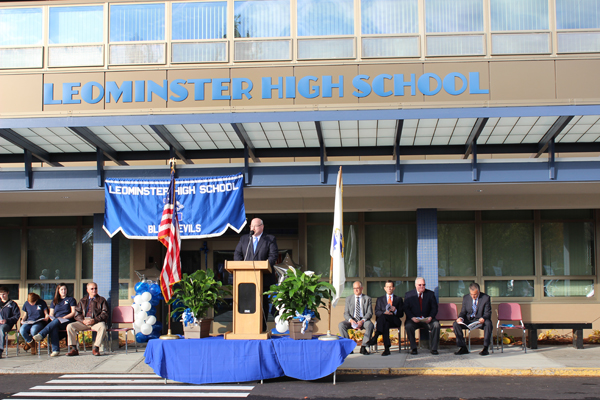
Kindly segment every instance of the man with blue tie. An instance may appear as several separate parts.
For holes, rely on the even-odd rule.
[[[366,345],[371,346],[376,345],[379,334],[383,336],[384,350],[381,356],[386,356],[390,355],[390,350],[391,344],[389,336],[389,328],[400,328],[402,323],[400,319],[404,315],[403,308],[403,301],[401,297],[393,294],[395,287],[394,281],[389,280],[384,284],[385,295],[377,298],[375,310],[377,325],[375,335]]]
[[[484,348],[479,354],[483,356],[489,355],[488,348],[490,346],[493,332],[493,325],[491,319],[492,313],[490,296],[480,292],[480,286],[474,282],[469,285],[470,294],[464,296],[461,311],[458,319],[454,322],[453,327],[456,338],[456,342],[459,349],[455,354],[460,355],[469,353],[464,340],[463,333],[464,324],[468,325],[474,322],[478,322],[484,331]]]
[[[272,269],[272,273],[263,273],[263,290],[268,291],[272,285],[277,283],[277,275],[273,267],[277,262],[279,254],[276,240],[274,235],[264,234],[264,224],[262,220],[258,218],[254,218],[251,222],[250,229],[250,235],[243,235],[235,249],[234,256],[234,261],[263,261],[268,260]],[[263,332],[267,327],[266,320],[268,313],[268,296],[263,295],[262,307],[263,311]]]

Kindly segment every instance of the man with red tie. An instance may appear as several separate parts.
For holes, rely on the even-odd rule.
[[[394,281],[388,280],[385,284],[384,288],[386,295],[377,298],[375,310],[377,325],[375,335],[367,343],[368,346],[375,345],[379,335],[383,335],[384,350],[381,356],[386,356],[390,355],[390,351],[389,351],[391,344],[389,336],[389,328],[399,328],[401,325],[401,319],[404,314],[403,309],[403,302],[402,298],[393,294],[395,287]]]
[[[438,355],[438,350],[440,331],[440,326],[439,322],[436,318],[438,311],[438,302],[434,292],[425,288],[425,279],[422,277],[417,277],[415,281],[415,289],[405,294],[404,310],[406,314],[405,329],[411,345],[411,354],[418,354],[415,337],[415,333],[416,329],[429,329],[431,332],[430,343],[431,341],[431,354]]]

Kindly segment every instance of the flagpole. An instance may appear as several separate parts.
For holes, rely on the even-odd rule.
[[[179,335],[173,335],[171,331],[171,305],[172,304],[168,303],[168,313],[167,317],[168,321],[168,331],[166,335],[161,335],[159,338],[163,340],[171,340],[180,339]],[[174,173],[176,164],[175,157],[169,160],[170,169],[172,173]],[[174,212],[174,218],[176,218],[176,206],[174,201],[175,191],[170,194],[173,198],[171,202],[175,205]],[[162,275],[161,278],[162,280]]]
[[[340,339],[337,335],[331,335],[331,326],[332,300],[334,299],[329,299],[328,308],[327,306],[328,316],[328,327],[327,334],[319,337],[319,340],[323,340],[327,341]],[[336,182],[336,194],[335,198],[337,203],[337,194],[338,186],[341,190],[341,183],[342,167],[340,166]],[[333,285],[333,267],[334,257],[330,253],[330,264],[329,283]],[[335,232],[336,225],[335,216],[337,212],[337,209],[334,212],[334,230]],[[340,244],[342,255],[343,258],[343,238]],[[343,222],[342,223],[342,232],[340,232],[342,239],[343,237]],[[339,216],[343,221],[343,215]],[[334,206],[337,208],[337,204]],[[338,289],[336,287],[336,292]]]

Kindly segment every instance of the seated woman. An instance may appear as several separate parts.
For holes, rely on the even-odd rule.
[[[60,342],[59,333],[61,331],[65,331],[68,324],[74,321],[75,310],[76,302],[74,298],[66,295],[68,290],[66,284],[60,283],[56,288],[55,295],[50,307],[50,318],[52,321],[36,334],[32,338],[38,342],[39,342],[49,334],[52,347],[51,357],[57,357],[60,353],[59,340]]]
[[[20,334],[26,342],[24,348],[25,352],[31,348],[31,354],[33,355],[37,354],[37,347],[30,335],[34,335],[43,329],[49,319],[49,316],[47,304],[42,300],[38,294],[34,293],[29,293],[27,302],[25,302],[22,309],[24,312],[21,322]]]

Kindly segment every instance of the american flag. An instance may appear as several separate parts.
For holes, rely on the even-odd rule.
[[[173,165],[171,169],[171,179],[169,187],[168,196],[163,211],[161,222],[159,228],[158,239],[167,249],[167,253],[164,262],[160,278],[160,284],[163,295],[167,302],[171,299],[173,292],[172,285],[181,280],[180,245],[181,245],[178,220],[176,207],[175,186],[175,170]]]

